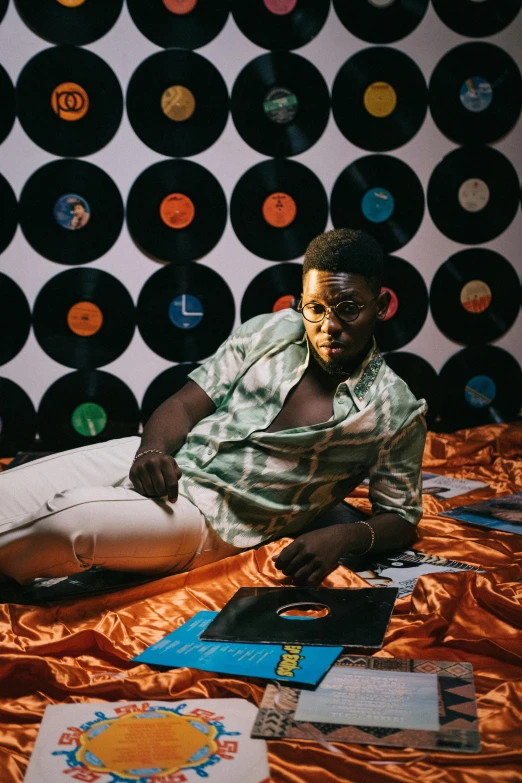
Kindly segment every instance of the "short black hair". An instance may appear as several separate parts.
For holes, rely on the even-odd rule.
[[[305,253],[303,267],[303,277],[312,269],[330,272],[341,272],[358,274],[366,278],[371,288],[377,292],[381,290],[383,271],[383,251],[375,238],[359,229],[342,228],[329,231],[317,237],[310,242]]]

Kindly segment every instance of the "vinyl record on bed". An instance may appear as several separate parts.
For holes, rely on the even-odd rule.
[[[0,377],[0,457],[13,457],[17,451],[22,450],[31,446],[36,433],[36,413],[32,402],[24,390],[16,383],[6,378]]]
[[[399,257],[389,256],[384,260],[384,268],[382,286],[390,295],[390,302],[385,319],[378,322],[375,331],[376,340],[381,351],[390,351],[398,349],[410,342],[422,329],[428,313],[428,292],[423,277],[413,265]]]
[[[184,264],[207,254],[219,241],[226,225],[227,213],[226,197],[217,179],[203,166],[187,160],[165,160],[152,165],[140,174],[131,187],[127,204],[127,221],[132,238],[144,252],[158,259]]]
[[[105,441],[110,439],[137,435],[140,418],[139,408],[133,393],[125,383],[112,374],[99,370],[79,370],[61,377],[51,385],[43,395],[38,411],[38,427],[40,438],[47,449],[54,450],[68,449]]]
[[[0,64],[0,105],[3,109],[0,113],[0,143],[2,143],[8,136],[13,126],[16,114],[15,93],[13,85],[9,76],[3,67]]]
[[[386,151],[401,146],[413,138],[423,124],[427,110],[427,86],[422,72],[414,60],[399,50],[388,47],[371,47],[358,52],[345,62],[336,75],[332,90],[332,108],[335,120],[340,130],[347,139],[357,146],[367,150]]]
[[[39,292],[33,308],[33,326],[36,338],[44,351],[56,361],[64,365],[78,369],[93,369],[113,361],[123,353],[131,342],[135,327],[135,311],[132,299],[124,285],[114,276],[100,269],[69,269],[50,279]]]
[[[0,365],[6,364],[18,354],[25,344],[30,331],[31,317],[29,305],[25,295],[19,285],[8,276],[0,272]]]
[[[441,232],[454,241],[465,244],[482,244],[495,238],[509,226],[516,214],[519,206],[520,188],[517,172],[511,162],[498,150],[484,146],[469,146],[455,149],[443,158],[433,171],[427,189],[428,208],[434,223]]]
[[[233,17],[237,25],[244,35],[260,47],[274,51],[296,49],[308,43],[320,32],[327,18],[330,6],[330,0],[247,0],[232,0],[231,4]]]
[[[262,154],[277,157],[289,157],[305,151],[318,141],[325,129],[329,118],[330,100],[327,84],[317,67],[300,55],[286,52],[263,54],[246,65],[237,77],[232,92],[232,115],[237,131],[246,143]]]
[[[396,351],[385,354],[386,364],[407,384],[414,396],[418,399],[424,398],[429,406],[426,416],[428,428],[431,429],[436,419],[440,402],[439,382],[438,375],[430,363],[420,356],[408,352]]]
[[[322,184],[316,175],[303,164],[284,159],[264,161],[252,167],[240,178],[233,191],[230,208],[232,225],[237,236],[244,246],[254,254],[271,261],[287,261],[303,255],[309,242],[325,229],[328,213],[327,197]]]
[[[231,333],[235,317],[234,297],[225,280],[215,271],[201,264],[167,265],[154,273],[145,283],[139,295],[137,307],[137,323],[142,337],[151,350],[168,360],[179,362],[197,362],[211,355]]]
[[[123,97],[118,79],[107,63],[89,50],[70,46],[58,46],[39,52],[24,67],[18,79],[16,89],[19,119],[27,135],[42,148],[55,155],[78,157],[92,154],[106,145],[114,136],[119,126],[123,110]]]
[[[0,174],[0,203],[2,206],[2,213],[0,223],[0,253],[4,251],[9,245],[15,234],[18,221],[18,217],[19,211],[16,197],[8,181]]]
[[[492,35],[507,27],[514,19],[522,7],[522,0],[433,0],[433,7],[440,19],[450,28],[461,35],[480,38]]]
[[[142,423],[145,424],[156,409],[160,405],[168,398],[181,389],[187,382],[189,373],[199,366],[197,363],[183,363],[167,369],[158,375],[150,384],[147,389],[143,398],[141,409],[142,417],[141,415]]]
[[[426,12],[430,0],[348,0],[333,0],[334,8],[342,24],[354,35],[363,40],[373,43],[382,44],[400,40],[413,31],[421,22]]]
[[[450,339],[468,345],[486,343],[497,339],[510,329],[519,314],[520,306],[520,285],[518,276],[512,265],[500,254],[486,248],[474,248],[461,251],[451,256],[437,271],[432,281],[430,295],[431,312],[438,328]]]
[[[268,313],[274,313],[284,309],[291,308],[296,309],[299,302],[302,290],[302,264],[288,263],[282,263],[264,270],[252,279],[243,296],[241,304],[241,322],[244,322],[258,315]]]
[[[227,0],[145,0],[127,0],[128,9],[134,22],[141,32],[154,43],[163,48],[176,48],[195,49],[203,46],[211,41],[220,33],[226,22],[229,12],[229,4]]]
[[[487,143],[497,141],[512,129],[518,120],[522,106],[522,78],[516,62],[501,48],[485,42],[464,43],[450,51],[439,61],[432,74],[429,89],[431,114],[438,127],[447,137],[460,144]]]
[[[35,33],[46,40],[59,44],[81,45],[93,42],[107,33],[117,21],[123,5],[123,0],[57,0],[14,0],[18,11],[25,24]]]
[[[466,348],[453,355],[443,366],[439,374],[441,393],[440,415],[445,426],[451,429],[457,429],[511,421],[516,418],[522,405],[522,370],[517,360],[509,352],[497,347],[486,345],[480,345]]]
[[[417,232],[421,224],[424,212],[424,193],[419,179],[413,170],[404,162],[395,157],[384,155],[369,155],[355,161],[344,169],[335,182],[331,197],[331,218],[335,228],[347,227],[363,229],[375,237],[385,252],[392,252],[404,246]]]
[[[123,203],[118,188],[109,175],[92,163],[70,159],[61,159],[50,162],[39,169],[27,180],[20,197],[20,220],[23,233],[30,245],[41,255],[52,261],[68,265],[85,264],[97,259],[109,250],[117,240],[123,224]]]
[[[229,96],[223,77],[211,62],[199,54],[189,51],[177,49],[154,53],[142,62],[133,73],[127,91],[127,110],[130,122],[138,137],[153,150],[171,157],[184,157],[197,154],[211,146],[223,132],[227,121],[229,109]]]

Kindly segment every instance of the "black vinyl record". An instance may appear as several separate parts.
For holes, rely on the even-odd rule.
[[[333,0],[335,10],[341,22],[353,34],[363,40],[373,43],[382,44],[400,40],[413,31],[421,22],[426,12],[430,0],[395,0],[380,2],[373,0]]]
[[[20,220],[23,233],[30,245],[40,254],[52,261],[68,265],[85,264],[97,259],[109,250],[116,241],[122,228],[124,211],[122,199],[117,187],[109,175],[92,163],[70,159],[62,159],[50,162],[39,169],[27,180],[20,197]]]
[[[520,306],[520,287],[518,275],[513,267],[503,256],[489,249],[474,248],[461,251],[451,256],[437,271],[431,284],[430,297],[431,312],[438,328],[450,339],[468,345],[480,344],[496,340],[511,328],[519,314]]]
[[[347,227],[363,229],[374,236],[379,242],[384,252],[392,252],[404,246],[417,232],[423,219],[425,202],[423,188],[415,172],[404,162],[395,157],[384,155],[369,155],[355,161],[343,170],[335,182],[331,197],[331,218],[335,228]]]
[[[51,385],[43,395],[38,411],[38,427],[40,437],[46,449],[53,450],[67,449],[106,441],[110,439],[137,435],[140,418],[139,408],[133,393],[125,383],[112,374],[99,370],[79,370],[61,377]]]
[[[30,331],[31,317],[29,305],[25,295],[17,283],[6,275],[0,272],[0,365],[6,364],[20,352],[25,344]]]
[[[16,114],[15,93],[13,85],[10,78],[4,68],[0,64],[0,104],[1,108],[0,117],[0,143],[2,143],[8,136],[13,126]]]
[[[0,22],[2,22],[5,14],[7,10],[9,0],[0,0]]]
[[[514,19],[522,6],[522,0],[433,0],[433,7],[440,18],[449,28],[462,35],[470,37],[485,37],[495,34],[509,25]]]
[[[432,428],[436,420],[440,401],[439,382],[438,375],[430,363],[420,356],[407,352],[398,351],[386,354],[385,359],[387,365],[407,384],[414,396],[418,399],[425,399],[428,406],[426,417],[428,429]]]
[[[127,0],[128,9],[134,22],[139,29],[149,40],[163,48],[175,48],[196,49],[208,43],[218,35],[226,23],[229,12],[229,0],[145,0]]]
[[[142,415],[142,423],[145,425],[149,418],[159,405],[182,388],[186,383],[188,374],[199,366],[197,363],[183,363],[167,369],[158,375],[150,384],[147,389],[143,398],[141,409]]]
[[[380,351],[390,351],[398,349],[410,342],[421,330],[425,322],[429,308],[427,287],[421,274],[413,265],[399,257],[391,256],[385,258],[382,285],[389,293],[391,298],[385,320],[377,323],[375,335]]]
[[[206,255],[219,241],[226,225],[227,213],[226,198],[217,178],[201,165],[185,160],[167,160],[154,164],[141,173],[132,185],[127,202],[127,221],[131,235],[140,248],[154,258],[183,264]]]
[[[17,384],[6,378],[0,377],[0,457],[13,457],[17,451],[25,449],[32,445],[36,432],[36,413],[32,402],[24,390]]]
[[[415,62],[404,53],[390,47],[371,47],[358,52],[345,62],[335,77],[332,90],[332,108],[335,120],[343,135],[356,146],[369,150],[384,151],[396,148],[411,140],[422,126],[427,112],[427,86],[422,72]]]
[[[244,35],[260,47],[274,51],[296,49],[308,43],[320,32],[327,18],[330,6],[330,0],[247,0],[232,0],[232,12],[235,22]]]
[[[58,46],[39,52],[25,66],[19,76],[16,89],[19,119],[27,135],[42,148],[55,155],[78,157],[92,154],[106,145],[114,136],[119,126],[123,110],[123,98],[121,88],[117,78],[107,63],[89,50],[68,46]]]
[[[10,244],[15,234],[18,222],[18,217],[19,211],[16,197],[8,181],[0,174],[0,201],[2,212],[0,223],[0,253],[4,251]]]
[[[67,0],[15,0],[18,11],[23,21],[34,33],[51,42],[58,44],[82,45],[93,42],[107,33],[117,21],[123,5],[123,0],[92,0],[76,2]]]
[[[431,114],[438,128],[450,139],[460,144],[494,143],[511,130],[518,120],[522,106],[522,78],[516,62],[500,47],[484,42],[464,43],[451,50],[441,59],[432,73],[429,89]]]
[[[427,189],[428,208],[433,221],[439,230],[446,236],[462,244],[482,244],[495,238],[509,226],[518,211],[520,188],[517,172],[511,162],[499,151],[490,147],[469,146],[456,149],[446,155],[433,171]]]
[[[127,110],[130,122],[138,137],[153,150],[171,157],[185,157],[197,154],[211,146],[224,131],[229,111],[229,98],[227,88],[222,76],[214,65],[198,53],[184,50],[169,50],[153,54],[140,64],[131,77],[127,92]]]
[[[324,231],[328,214],[327,197],[322,184],[316,175],[303,164],[284,159],[264,161],[252,167],[240,178],[233,191],[230,209],[232,225],[237,236],[244,246],[254,254],[271,261],[287,261],[303,255],[309,242]]]
[[[154,273],[145,283],[140,293],[137,308],[138,327],[143,339],[152,350],[167,360],[179,362],[197,362],[213,354],[221,344],[231,333],[235,317],[234,297],[225,280],[215,271],[199,263],[185,265],[168,265]]]
[[[325,129],[329,118],[330,98],[325,80],[315,65],[299,55],[281,52],[261,55],[246,65],[237,77],[232,92],[232,117],[238,132],[245,142],[254,149],[263,154],[276,157],[287,157],[302,153],[318,141]]]
[[[36,298],[33,310],[33,326],[36,337],[42,349],[58,363],[78,369],[93,369],[113,361],[123,353],[131,342],[135,327],[135,311],[132,299],[124,285],[113,275],[97,269],[72,269],[58,274],[45,284]]]
[[[302,293],[302,264],[288,263],[282,263],[264,270],[254,277],[248,286],[243,296],[241,304],[241,319],[242,323],[258,315],[268,313],[274,313],[287,308],[296,309]]]
[[[440,410],[443,425],[451,430],[512,421],[516,418],[522,405],[522,371],[518,362],[510,353],[497,347],[486,345],[480,345],[466,348],[453,355],[444,365],[440,372],[441,401]]]

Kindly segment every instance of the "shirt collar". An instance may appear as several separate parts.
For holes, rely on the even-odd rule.
[[[366,407],[371,397],[374,385],[381,369],[384,363],[384,359],[378,349],[374,337],[372,345],[365,358],[361,364],[353,374],[346,380],[346,384],[355,403],[358,409],[361,410]]]

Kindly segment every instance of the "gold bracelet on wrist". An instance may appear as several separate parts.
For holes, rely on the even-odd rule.
[[[147,449],[136,454],[133,460],[133,465],[136,461],[136,460],[143,456],[147,454],[154,453],[164,454],[166,453],[162,451],[157,449]]]
[[[356,554],[358,555],[362,555],[366,554],[371,551],[374,545],[375,539],[375,532],[372,526],[367,522],[363,520],[359,520],[354,523],[357,524],[363,524],[370,530],[371,536],[371,540],[369,546],[363,551]]]

